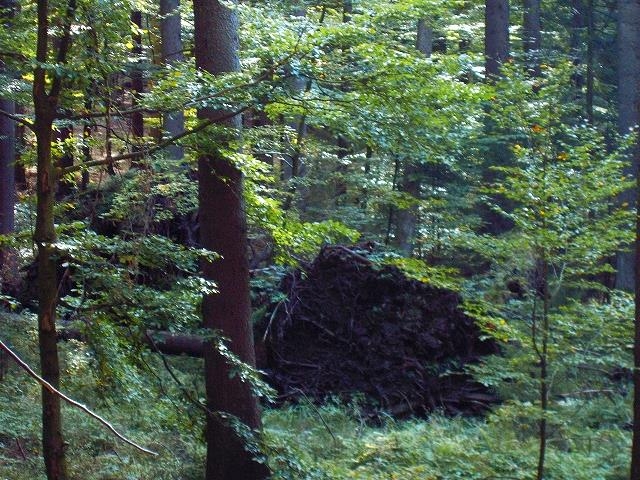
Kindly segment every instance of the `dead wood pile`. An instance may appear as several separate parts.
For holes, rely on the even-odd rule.
[[[266,333],[269,378],[285,400],[298,400],[302,397],[320,401],[330,396],[337,396],[347,400],[355,394],[363,394],[365,408],[369,413],[383,411],[395,416],[418,415],[439,409],[451,414],[480,414],[496,400],[489,392],[462,372],[463,366],[497,350],[495,343],[481,340],[479,330],[471,319],[461,311],[461,298],[456,292],[439,288],[408,278],[395,266],[376,266],[364,253],[340,246],[324,247],[312,264],[285,277],[282,287],[288,298],[273,311]]]

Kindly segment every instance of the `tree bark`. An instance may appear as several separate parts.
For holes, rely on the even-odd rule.
[[[136,64],[140,64],[142,53],[142,36],[140,32],[142,28],[142,11],[133,11],[131,14],[131,22],[138,30],[132,36],[132,55],[135,59]],[[139,151],[141,142],[144,135],[144,116],[142,111],[135,111],[131,116],[131,125],[130,130],[133,144],[132,151]],[[136,107],[138,103],[138,96],[144,92],[143,72],[139,65],[133,65],[130,72],[132,103],[132,109]],[[132,167],[140,166],[140,161],[136,160],[131,163]]]
[[[398,209],[396,216],[396,223],[395,242],[398,248],[405,256],[409,256],[413,253],[415,233],[418,222],[418,209],[417,205],[413,205],[407,208]],[[409,160],[405,161],[403,174],[398,187],[400,191],[417,200],[420,196],[422,172],[420,166]],[[432,52],[432,46],[433,32],[425,19],[420,19],[417,24],[416,45],[416,49],[426,57],[430,57]]]
[[[4,115],[0,115],[0,235],[7,235],[13,233],[15,226],[14,210],[16,198],[15,191],[16,131],[15,122]],[[12,261],[13,255],[10,249],[0,246],[0,286],[4,287],[7,284],[12,284],[11,274],[14,270]],[[10,18],[16,6],[14,0],[1,0],[0,7],[5,13],[0,20],[5,29],[10,23]],[[16,110],[15,102],[11,100],[0,98],[0,108],[10,114],[14,114]],[[6,72],[6,67],[0,58],[0,72]]]
[[[180,0],[160,0],[160,14],[162,18],[160,23],[161,45],[162,60],[166,64],[184,61],[182,38],[181,40],[181,19],[179,10]],[[184,113],[180,111],[163,114],[163,129],[165,133],[169,138],[175,136],[184,131]],[[178,145],[173,145],[167,148],[168,155],[172,158],[178,160],[184,158],[184,149]]]
[[[487,78],[497,78],[500,74],[500,69],[503,63],[508,59],[509,53],[509,4],[508,0],[485,0],[485,71]]]
[[[524,0],[523,25],[523,49],[525,54],[528,70],[533,77],[539,77],[541,74],[541,47],[542,43],[541,32],[541,9],[540,0]]]
[[[420,19],[417,24],[416,49],[423,54],[428,58],[431,57],[432,52],[433,48],[433,29],[429,25],[426,19]]]
[[[206,296],[203,302],[203,327],[218,330],[230,341],[229,348],[245,363],[255,366],[255,356],[250,318],[249,275],[246,252],[247,236],[243,200],[242,175],[237,166],[219,152],[210,151],[201,156],[198,164],[200,241],[202,247],[220,254],[220,259],[202,264],[204,277],[216,282],[220,293]],[[240,70],[239,56],[238,22],[234,11],[216,0],[194,0],[195,48],[196,67],[214,74]],[[206,431],[207,449],[206,480],[254,480],[268,478],[268,467],[256,461],[245,447],[245,442],[229,424],[209,414]],[[212,346],[205,350],[205,376],[208,407],[210,411],[233,415],[256,432],[261,426],[259,408],[248,384],[235,377],[231,378],[229,364]],[[201,109],[198,113],[200,118],[217,119],[225,112]],[[231,129],[240,129],[240,119],[235,117],[225,123]]]
[[[62,78],[54,75],[48,83],[46,71],[39,66],[34,69],[33,91],[34,113],[34,131],[37,143],[36,220],[34,239],[38,253],[38,321],[39,349],[42,377],[54,387],[59,389],[60,373],[55,319],[56,315],[57,291],[55,249],[56,234],[54,220],[54,210],[56,179],[56,172],[53,164],[52,153],[53,124],[62,88]],[[64,442],[62,432],[62,421],[59,397],[42,387],[43,453],[48,480],[63,480],[67,479]],[[49,61],[49,0],[37,0],[37,35],[36,58],[39,65],[46,65]],[[71,39],[71,25],[75,15],[76,5],[75,0],[69,0],[63,20],[62,36],[59,42],[55,61],[61,64],[65,63]]]
[[[635,304],[634,327],[634,358],[633,381],[634,386],[633,407],[633,424],[630,475],[630,480],[636,480],[640,479],[640,196],[636,195],[636,219],[634,267],[635,267]],[[640,192],[640,176],[636,176],[636,188]],[[624,4],[624,0],[620,1]]]
[[[640,87],[638,83],[640,79],[640,3],[635,0],[618,0],[618,7],[618,77],[618,127],[621,134],[626,134],[640,122]],[[634,292],[634,267],[635,261],[633,252],[619,252],[616,257],[616,265],[617,271],[615,283],[616,288]],[[637,178],[640,159],[640,149],[636,145],[632,152],[631,162],[625,173],[633,178]],[[637,189],[629,189],[620,195],[620,202],[628,204],[630,209],[636,203]]]

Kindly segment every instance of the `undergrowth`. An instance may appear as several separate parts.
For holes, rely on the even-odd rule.
[[[522,404],[504,403],[485,418],[447,418],[434,413],[430,418],[399,421],[388,418],[377,425],[368,424],[359,414],[357,406],[330,402],[323,406],[301,405],[264,410],[265,449],[277,480],[363,479],[432,480],[528,480],[535,471],[537,448],[534,413],[529,416]],[[202,418],[166,374],[160,360],[150,353],[145,360],[149,366],[124,380],[131,382],[127,395],[110,395],[98,387],[92,368],[92,355],[81,343],[61,343],[64,370],[62,390],[83,402],[113,423],[115,427],[139,443],[157,451],[158,457],[144,455],[123,444],[92,419],[67,405],[63,409],[71,478],[79,480],[189,480],[202,478],[205,452]],[[626,480],[630,440],[628,399],[621,392],[607,396],[560,402],[555,412],[546,480]],[[0,384],[0,480],[44,480],[41,457],[39,387],[14,365],[10,365]],[[34,321],[28,317],[0,316],[2,336],[32,365],[37,366],[37,353]],[[198,360],[170,358],[176,372],[183,375],[183,387],[193,388],[193,394],[198,395],[200,386],[189,383],[198,376],[200,366]]]

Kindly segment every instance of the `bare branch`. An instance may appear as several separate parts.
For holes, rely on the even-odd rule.
[[[62,393],[41,377],[0,339],[0,348],[6,352],[14,359],[17,364],[48,391],[56,395],[68,403],[83,411],[101,423],[106,427],[117,437],[122,441],[145,453],[156,456],[158,453],[141,446],[122,435],[108,422],[103,418],[89,409],[84,405],[74,400]]]
[[[250,106],[245,106],[238,110],[221,115],[212,119],[203,120],[200,124],[192,129],[184,131],[157,144],[137,151],[93,161],[86,162],[62,169],[58,172],[64,175],[85,169],[90,167],[107,165],[123,161],[136,159],[144,157],[164,148],[183,138],[201,131],[213,124],[221,122],[240,114],[250,108]]]

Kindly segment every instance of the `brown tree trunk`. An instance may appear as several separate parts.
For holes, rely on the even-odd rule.
[[[640,123],[640,112],[639,108],[640,96],[640,87],[638,83],[640,78],[640,4],[635,0],[618,0],[618,60],[618,126],[620,134],[627,134],[632,128]],[[634,269],[635,261],[633,252],[618,252],[616,259],[616,267],[617,271],[615,283],[616,288],[634,292]],[[631,162],[625,173],[637,179],[640,160],[640,149],[636,146],[633,150]],[[637,189],[629,189],[620,195],[620,202],[635,206],[637,194]]]
[[[160,25],[162,59],[165,64],[171,64],[177,62],[183,61],[184,57],[183,52],[183,46],[181,36],[181,19],[179,9],[180,0],[160,0],[160,13],[162,17]],[[182,111],[175,111],[163,115],[163,129],[168,137],[176,136],[184,130],[184,115]],[[178,145],[173,145],[167,148],[167,152],[170,157],[177,160],[182,159],[184,155],[184,149]]]
[[[49,83],[44,68],[36,67],[34,71],[33,93],[34,111],[34,131],[37,143],[36,222],[34,240],[38,250],[38,319],[39,349],[42,377],[55,387],[59,387],[60,373],[55,319],[57,298],[57,283],[56,278],[54,209],[56,178],[52,157],[53,124],[62,88],[62,79],[54,75]],[[63,480],[67,478],[61,414],[59,397],[42,387],[43,453],[48,480]],[[49,7],[48,0],[37,0],[37,40],[36,59],[41,66],[51,61],[48,54],[49,42]],[[70,43],[70,33],[76,7],[75,0],[69,0],[64,20],[56,58],[57,63],[65,64]],[[50,83],[50,91],[45,90]]]
[[[508,59],[509,53],[509,4],[508,0],[485,0],[485,70],[487,78],[499,77],[501,65]]]
[[[209,152],[200,157],[198,166],[200,241],[202,247],[220,254],[221,258],[213,262],[205,262],[202,267],[204,276],[216,282],[220,293],[205,296],[203,303],[203,327],[220,331],[230,341],[229,348],[246,364],[255,365],[252,327],[250,322],[249,276],[247,256],[247,235],[243,201],[242,175],[237,166],[218,152]],[[239,70],[239,46],[237,18],[235,12],[216,0],[194,0],[195,46],[196,67],[214,74]],[[206,428],[207,451],[206,480],[254,480],[267,478],[269,474],[267,467],[257,462],[245,447],[245,442],[228,423],[213,415],[208,415]],[[224,358],[211,346],[204,351],[207,403],[210,411],[232,415],[257,432],[261,426],[258,404],[248,384],[236,377],[230,378],[230,368]],[[201,110],[197,113],[202,118],[214,119],[223,113],[219,111]],[[226,123],[232,129],[240,128],[240,119],[236,117]]]

